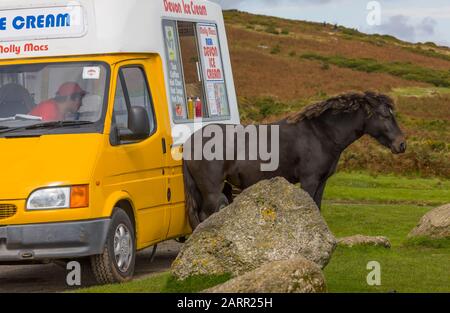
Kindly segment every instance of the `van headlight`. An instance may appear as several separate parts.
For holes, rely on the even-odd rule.
[[[81,186],[63,187],[47,188],[36,190],[29,197],[27,203],[27,210],[39,210],[60,209],[89,207],[89,185],[83,185]]]

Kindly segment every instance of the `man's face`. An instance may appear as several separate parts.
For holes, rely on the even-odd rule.
[[[82,97],[79,95],[72,95],[68,100],[68,109],[69,113],[77,113],[79,110],[82,104]]]

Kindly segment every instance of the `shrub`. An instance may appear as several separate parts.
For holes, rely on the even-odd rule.
[[[281,48],[280,45],[277,45],[273,47],[270,53],[274,55],[277,54],[279,54],[281,52]]]
[[[342,33],[346,35],[359,37],[363,35],[363,34],[355,29],[344,28],[342,27],[341,29]]]
[[[328,62],[322,62],[321,69],[324,70],[329,70],[330,68],[330,66]]]
[[[272,116],[277,116],[286,111],[289,110],[289,106],[284,103],[277,101],[271,97],[262,97],[260,98],[240,98],[239,100],[240,108],[239,106],[242,121],[245,123],[260,122],[265,119]]]
[[[279,35],[279,31],[278,30],[275,26],[271,25],[270,25],[266,27],[265,32],[272,34]]]
[[[417,81],[432,84],[438,87],[450,87],[450,72],[439,70],[421,67],[408,62],[408,63],[397,62],[383,63],[377,61],[377,60],[365,58],[357,59],[347,58],[339,55],[333,56],[324,56],[314,53],[307,53],[300,56],[305,59],[330,63],[340,67],[356,70],[369,73],[375,72],[380,73],[384,73],[400,77],[407,80]]]

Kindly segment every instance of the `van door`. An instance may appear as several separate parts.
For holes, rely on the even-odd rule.
[[[107,155],[105,159],[113,163],[106,167],[108,180],[116,190],[124,191],[129,194],[134,207],[138,245],[138,249],[143,248],[164,239],[168,230],[169,218],[167,210],[167,186],[164,169],[163,133],[158,126],[148,80],[146,76],[145,65],[139,61],[122,63],[118,66],[111,126],[110,144],[107,150]],[[150,133],[148,138],[138,141],[120,141],[117,134],[121,130],[132,130],[129,119],[129,111],[136,106],[145,108],[150,125]]]

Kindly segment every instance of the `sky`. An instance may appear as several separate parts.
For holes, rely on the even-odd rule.
[[[371,33],[388,34],[409,42],[426,42],[431,41],[441,45],[450,46],[450,0],[380,0],[376,1],[364,0],[210,0],[220,3],[224,9],[237,9],[253,13],[275,16],[292,19],[296,19],[319,22],[327,22],[357,29],[362,32]]]

